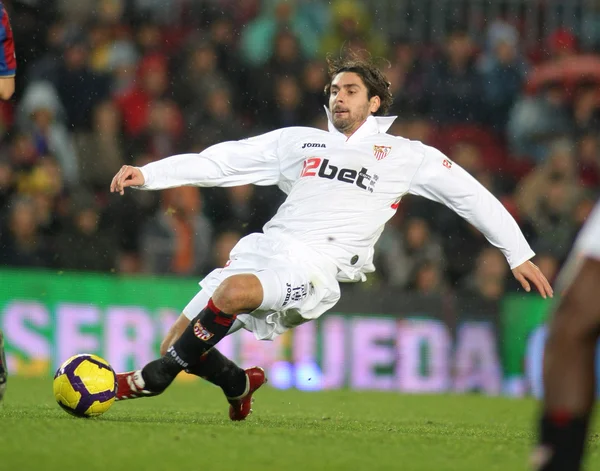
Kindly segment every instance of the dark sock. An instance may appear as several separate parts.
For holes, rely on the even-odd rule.
[[[207,306],[193,319],[177,341],[169,348],[163,358],[154,361],[145,366],[142,371],[142,376],[146,384],[146,389],[157,394],[165,390],[182,370],[192,368],[200,362],[203,355],[226,336],[236,316],[224,313],[217,308],[210,298]]]
[[[550,453],[549,459],[539,469],[539,471],[580,471],[582,460],[590,417],[589,415],[581,417],[576,417],[566,413],[558,412],[550,413],[546,412],[542,417],[540,423],[540,445],[548,449]]]
[[[174,358],[167,356],[168,354],[163,357],[149,363],[142,369],[141,374],[145,384],[144,389],[148,390],[155,394],[159,394],[163,392],[183,369]]]
[[[246,385],[246,376],[245,371],[225,356],[215,348],[213,348],[201,356],[201,361],[195,365],[186,370],[190,373],[199,376],[216,385],[222,388],[224,394],[228,397],[238,397],[245,393]]]

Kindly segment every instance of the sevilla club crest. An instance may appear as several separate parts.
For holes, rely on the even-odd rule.
[[[374,145],[373,148],[373,152],[375,157],[378,161],[384,159],[389,154],[391,150],[391,146],[382,146]]]

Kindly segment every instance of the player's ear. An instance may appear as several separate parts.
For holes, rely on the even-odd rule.
[[[371,97],[369,110],[371,114],[372,114],[376,113],[379,108],[381,104],[381,100],[379,96],[375,95],[376,96]]]

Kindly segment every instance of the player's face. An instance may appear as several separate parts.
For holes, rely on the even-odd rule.
[[[332,115],[332,122],[337,130],[349,136],[359,128],[369,115],[377,111],[381,102],[377,95],[369,99],[367,88],[359,75],[353,72],[342,72],[335,76],[331,84],[329,103],[329,108]]]

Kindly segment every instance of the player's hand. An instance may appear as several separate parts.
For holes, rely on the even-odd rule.
[[[530,261],[526,261],[526,262],[513,269],[512,271],[516,279],[520,282],[524,289],[529,293],[531,289],[530,282],[533,283],[544,299],[548,297],[553,297],[553,291],[548,281],[537,266]]]
[[[110,192],[119,192],[122,196],[124,193],[124,188],[132,186],[140,186],[144,184],[145,180],[141,171],[139,168],[133,166],[123,165],[112,181],[110,187]]]

